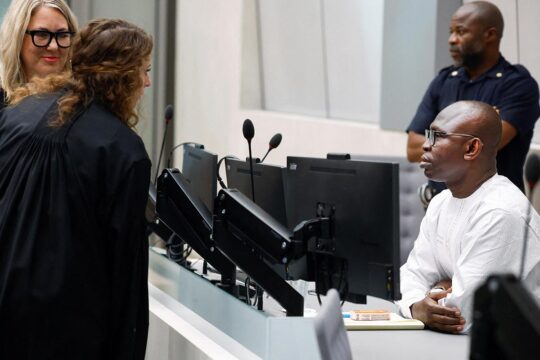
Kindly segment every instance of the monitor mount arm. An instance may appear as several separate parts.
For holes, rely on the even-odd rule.
[[[259,252],[242,240],[244,237],[238,229],[235,229],[234,225],[228,223],[224,216],[217,216],[214,220],[213,237],[219,248],[227,257],[247,274],[286,310],[287,316],[303,316],[304,298],[275,272],[272,267],[265,262]]]
[[[330,236],[333,232],[333,216],[303,221],[295,229],[294,233],[290,233],[246,197],[235,190],[228,189],[220,191],[216,203],[212,238],[221,252],[247,274],[285,309],[288,316],[303,316],[304,298],[277,273],[272,266],[280,264],[286,266],[297,259],[305,255],[331,255],[333,247],[333,241]]]
[[[333,255],[334,251],[334,241],[333,232],[334,222],[333,215],[329,217],[320,217],[303,221],[297,225],[293,231],[293,239],[302,242],[306,244],[306,252],[309,254]]]
[[[347,295],[348,287],[347,281],[343,282],[343,278],[335,279],[327,272],[327,268],[338,268],[346,272],[347,266],[347,262],[343,259],[336,257],[335,250],[336,249],[334,232],[335,224],[335,209],[331,207],[331,211],[327,213],[323,213],[324,205],[318,204],[317,214],[317,218],[303,221],[295,227],[293,238],[298,241],[303,241],[306,245],[306,252],[308,259],[308,278],[304,280],[315,281],[317,295],[320,303],[320,294],[324,295],[329,288],[336,288],[340,293],[340,297],[344,299]],[[363,297],[359,302],[366,303]]]
[[[218,285],[228,292],[235,293],[236,266],[226,258],[219,250],[215,249],[214,244],[210,239],[211,224],[206,224],[200,211],[208,211],[207,218],[211,220],[211,215],[202,202],[193,194],[187,183],[177,169],[164,169],[158,180],[156,209],[158,220],[187,243],[199,254],[213,266],[221,275],[221,281]]]

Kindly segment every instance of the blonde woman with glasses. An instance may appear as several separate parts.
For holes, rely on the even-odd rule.
[[[6,106],[12,97],[14,89],[28,82],[35,77],[41,78],[50,74],[59,73],[69,68],[71,40],[78,27],[77,20],[68,5],[62,0],[13,0],[6,13],[0,29],[0,109]]]

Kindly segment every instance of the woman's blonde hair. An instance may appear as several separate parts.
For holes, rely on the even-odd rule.
[[[43,79],[36,79],[14,91],[12,104],[16,104],[29,95],[54,92],[66,87],[67,91],[58,101],[58,117],[49,123],[53,126],[60,126],[67,122],[78,109],[89,105],[92,101],[97,100],[104,104],[108,109],[129,127],[134,127],[139,119],[135,109],[144,88],[143,66],[145,61],[150,57],[153,46],[153,41],[150,35],[140,28],[124,20],[97,19],[90,22],[74,37],[72,48],[72,67],[71,74],[67,73],[49,76]]]
[[[78,29],[77,19],[67,4],[62,0],[12,0],[12,1],[4,17],[0,30],[0,87],[4,90],[8,101],[11,97],[14,89],[28,82],[28,80],[23,70],[20,53],[22,48],[25,32],[33,14],[42,6],[51,7],[60,11],[67,20],[69,31],[76,32]],[[67,61],[65,67],[69,68],[69,61]]]

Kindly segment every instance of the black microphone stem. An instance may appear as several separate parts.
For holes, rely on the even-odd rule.
[[[252,196],[252,200],[255,204],[256,200],[255,202],[254,182],[254,179],[253,162],[251,146],[251,142],[249,139],[248,144],[250,168],[251,188]]]
[[[525,263],[526,254],[528,241],[529,223],[531,218],[531,214],[532,206],[531,202],[529,200],[527,208],[526,223],[524,229],[523,246],[521,260],[519,275],[518,279],[519,279],[523,281],[524,279],[523,278]]]
[[[260,162],[261,163],[263,163],[265,159],[269,153],[272,149],[270,147],[269,149],[264,156]]]
[[[161,166],[161,161],[164,149],[166,138],[168,126],[169,121],[166,121],[163,138],[161,146],[161,148],[157,164],[156,165],[156,171],[155,175],[154,184],[155,186],[157,183],[157,178],[159,174],[160,164]]]

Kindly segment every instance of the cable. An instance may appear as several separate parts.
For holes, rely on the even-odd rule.
[[[348,264],[345,260],[342,264],[341,268],[341,272],[339,281],[338,286],[337,288],[342,300],[341,305],[343,305],[345,301],[348,296],[348,288],[349,290],[348,283],[347,275],[348,269]],[[341,289],[341,285],[344,284],[344,286],[342,290]]]
[[[249,293],[249,288],[251,285],[251,281],[250,277],[246,277],[244,284],[244,285],[246,289],[246,303],[251,306],[254,306],[254,304],[252,304],[251,299]]]
[[[166,250],[167,258],[176,263],[185,267],[188,267],[188,258],[192,251],[192,247],[188,245],[181,237],[173,233],[167,240],[165,244],[166,246]]]
[[[175,234],[174,233],[167,239],[166,244],[166,249],[167,257],[171,260],[177,263],[181,262],[183,259],[183,247],[184,241]]]
[[[315,290],[317,297],[317,299],[320,306],[322,304],[320,296],[320,287],[322,286],[320,276],[320,265],[317,258],[317,254],[313,254],[314,273],[315,277]]]
[[[217,180],[220,185],[222,189],[227,189],[227,187],[223,181],[222,177],[220,175],[220,171],[221,163],[226,159],[230,159],[241,160],[235,156],[231,155],[226,155],[219,160],[217,164]]]
[[[173,147],[169,153],[169,155],[167,159],[167,168],[170,168],[171,166],[171,160],[173,152],[179,147],[185,145],[192,145],[197,148],[202,149],[204,149],[204,145],[198,143],[192,142],[183,142]]]
[[[183,256],[182,254],[183,260],[183,261],[187,263],[188,260],[187,260],[190,255],[191,255],[192,251],[192,247],[186,244],[185,248],[184,246]]]

